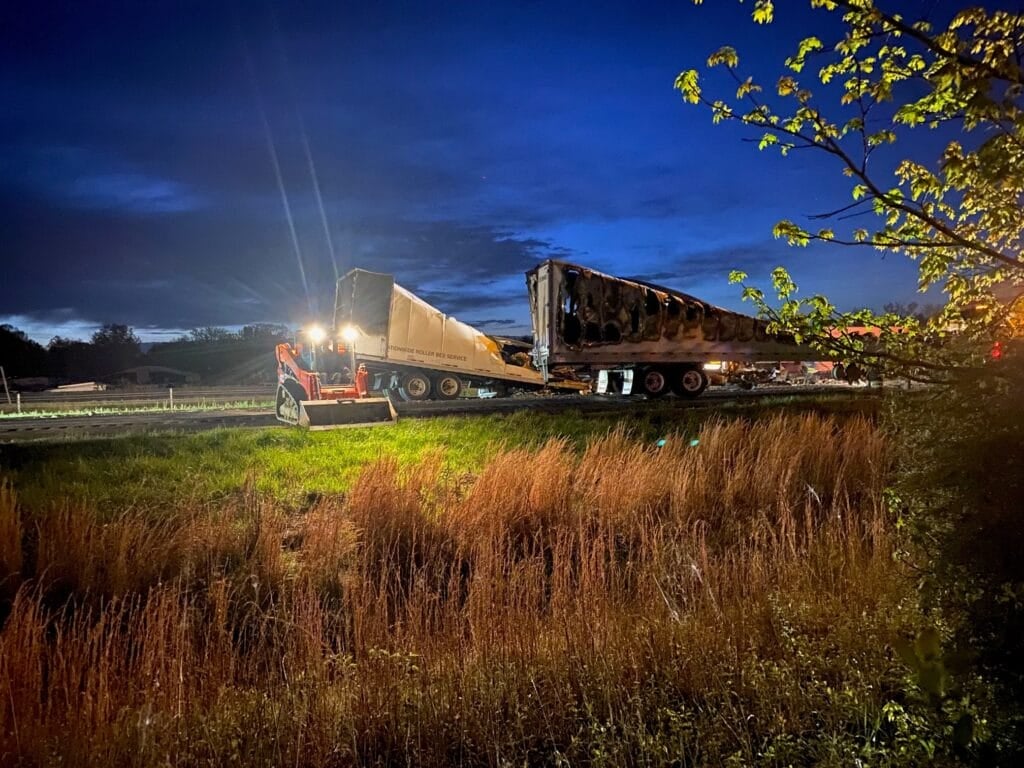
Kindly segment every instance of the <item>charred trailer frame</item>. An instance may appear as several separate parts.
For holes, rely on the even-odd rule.
[[[720,308],[685,293],[654,284],[611,276],[585,267],[549,259],[527,273],[534,342],[533,356],[536,367],[546,374],[554,366],[587,367],[593,372],[609,371],[653,397],[672,389],[684,396],[697,396],[708,384],[703,364],[713,361],[803,360],[810,353],[790,336],[768,333],[766,321]]]

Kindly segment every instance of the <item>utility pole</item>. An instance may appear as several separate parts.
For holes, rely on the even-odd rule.
[[[6,377],[3,366],[0,366],[0,378],[2,378],[7,402],[9,404],[11,404],[11,398]]]

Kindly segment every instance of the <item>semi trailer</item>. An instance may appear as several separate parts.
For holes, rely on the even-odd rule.
[[[530,365],[529,344],[487,334],[446,314],[396,283],[392,275],[354,269],[338,280],[333,325],[348,335],[358,363],[366,366],[371,378],[370,390],[390,390],[403,400],[452,399],[459,397],[464,386],[505,388],[540,389],[546,385],[575,387],[559,378],[547,377]]]
[[[658,397],[672,391],[682,397],[697,397],[709,384],[708,368],[742,371],[745,362],[810,359],[809,351],[796,344],[792,337],[768,333],[765,321],[714,306],[692,296],[654,284],[610,276],[585,267],[548,259],[526,274],[533,335],[532,344],[488,335],[444,313],[396,283],[393,276],[355,268],[338,280],[332,334],[317,333],[277,348],[278,373],[277,418],[287,423],[315,427],[395,420],[392,398],[411,401],[458,399],[466,385],[499,393],[513,388],[579,391],[596,384],[597,390]]]
[[[718,307],[687,294],[640,280],[615,277],[578,265],[556,260],[546,260],[526,274],[533,334],[533,362],[544,378],[556,365],[588,370],[601,389],[659,397],[671,391],[682,397],[697,397],[709,385],[708,369],[745,371],[758,361],[813,359],[813,353],[789,335],[769,333],[766,321]]]

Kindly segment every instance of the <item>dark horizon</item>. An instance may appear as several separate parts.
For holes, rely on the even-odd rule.
[[[515,334],[529,328],[523,273],[542,258],[556,257],[674,287],[720,305],[749,312],[726,274],[739,267],[764,284],[771,268],[785,263],[805,293],[825,292],[844,308],[917,300],[914,264],[894,255],[820,247],[793,249],[770,237],[774,221],[828,211],[848,200],[848,185],[836,168],[809,152],[784,160],[749,143],[750,132],[712,124],[707,113],[684,104],[672,86],[678,71],[698,65],[720,44],[734,44],[752,70],[771,83],[799,39],[821,28],[828,15],[805,8],[781,8],[771,29],[752,24],[749,4],[549,5],[360,6],[310,1],[302,3],[54,4],[13,8],[0,48],[0,91],[10,107],[0,119],[0,228],[4,233],[0,323],[12,323],[43,343],[54,335],[84,337],[102,323],[129,323],[146,342],[171,337],[190,328],[329,319],[335,275],[355,266],[394,274],[398,282],[449,313],[492,332]]]

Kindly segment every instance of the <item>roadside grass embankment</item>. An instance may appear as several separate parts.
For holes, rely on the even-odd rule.
[[[304,507],[319,496],[346,492],[366,463],[390,456],[404,466],[441,450],[444,468],[453,473],[477,472],[502,448],[537,448],[550,438],[563,438],[576,450],[622,424],[628,424],[629,434],[640,442],[653,442],[674,432],[693,436],[705,422],[719,418],[756,420],[780,413],[825,415],[843,419],[860,414],[873,419],[881,401],[875,398],[779,398],[716,404],[714,408],[679,408],[666,401],[624,413],[588,413],[572,410],[551,414],[526,410],[505,414],[402,419],[395,425],[314,432],[282,427],[208,430],[196,433],[164,432],[108,438],[76,439],[0,445],[0,471],[17,483],[22,504],[31,508],[64,498],[86,500],[102,515],[128,507],[150,509],[155,516],[166,515],[170,506],[223,500],[238,493],[251,481],[259,492],[271,495],[288,508]]]
[[[97,443],[102,455],[75,458],[72,445],[20,451],[12,483],[0,485],[0,763],[34,765],[765,765],[893,763],[910,742],[899,714],[906,674],[888,644],[919,622],[913,589],[893,563],[894,542],[882,490],[889,461],[884,438],[868,418],[805,413],[746,419],[703,418],[690,424],[640,424],[628,432],[588,418],[439,420],[383,429],[311,435],[288,431],[231,433],[176,438],[166,449],[167,466],[146,465],[159,440]],[[162,492],[191,477],[159,505],[90,495],[100,483],[141,482],[153,470]],[[335,491],[325,484],[297,508],[293,494],[311,478],[326,483],[326,468],[346,456]],[[242,472],[243,489],[218,495],[203,475]],[[106,475],[78,485],[96,466]]]

